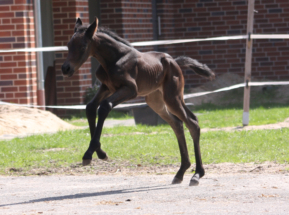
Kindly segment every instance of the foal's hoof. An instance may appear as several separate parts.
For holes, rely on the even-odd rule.
[[[107,156],[104,158],[100,160],[107,161],[108,160],[108,156]]]
[[[190,181],[189,187],[190,186],[198,186],[199,184],[199,180],[194,178],[193,177]]]
[[[175,177],[172,182],[172,184],[178,184],[182,183],[182,180]]]
[[[189,186],[198,186],[199,184],[199,177],[200,179],[199,174],[196,174],[191,178]]]
[[[97,155],[99,159],[106,161],[108,159],[107,155],[103,150],[99,149],[97,150],[96,151]]]
[[[89,159],[83,159],[82,165],[85,166],[89,165],[91,162],[91,160]]]

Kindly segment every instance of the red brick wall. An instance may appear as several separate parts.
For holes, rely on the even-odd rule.
[[[221,36],[246,34],[247,14],[247,0],[157,0],[157,16],[161,16],[161,33],[158,39],[172,39],[201,38]],[[152,40],[153,36],[152,27],[152,13],[151,0],[107,0],[101,2],[101,25],[109,27],[121,36],[132,42],[139,41]],[[233,40],[231,41],[218,41],[159,46],[159,50],[169,53],[173,56],[186,55],[205,63],[216,71],[217,76],[229,72],[243,75],[244,71],[245,51],[245,40]],[[30,53],[0,53],[0,100],[12,102],[36,104],[36,62],[35,55]],[[34,26],[32,1],[20,0],[6,0],[0,2],[0,49],[34,47]],[[253,48],[252,77],[281,80],[289,79],[288,64],[289,54],[288,50],[289,40],[254,40]],[[76,18],[81,17],[84,23],[88,23],[88,0],[53,0],[54,36],[55,46],[66,45],[72,35]],[[258,12],[255,16],[254,33],[271,34],[289,34],[289,2],[285,0],[255,0],[255,8]],[[91,85],[90,62],[85,63],[79,71],[71,78],[64,78],[61,73],[61,66],[65,59],[67,52],[56,52],[57,89],[58,105],[65,104],[82,104],[84,90]],[[206,81],[192,73],[185,71],[186,88],[197,86]],[[143,51],[153,50],[153,47],[137,47]]]
[[[68,42],[71,38],[74,32],[74,28],[76,20],[79,16],[85,24],[89,23],[88,4],[88,0],[53,0],[53,8],[54,30],[54,40],[55,46],[66,46]],[[83,104],[83,95],[87,87],[91,86],[90,60],[87,61],[73,76],[69,78],[63,77],[61,70],[61,67],[65,60],[68,52],[56,52],[55,56],[56,60],[55,64],[56,68],[57,78],[57,105],[79,104]]]
[[[28,53],[19,52],[15,53],[0,53],[0,100],[13,103],[32,104],[37,104],[37,97],[36,90],[37,92],[36,71],[36,57],[34,53]],[[3,1],[0,1],[0,49],[5,49],[26,48],[35,47],[34,34],[33,6],[32,1],[20,0],[7,0]]]
[[[183,22],[183,20],[180,20],[180,15],[178,11],[179,6],[182,1],[168,0],[166,1],[157,1],[157,16],[160,17],[160,30],[158,29],[161,34],[157,36],[159,40],[166,40],[179,38],[182,31],[178,25],[175,25],[176,22]],[[176,52],[179,46],[164,46],[160,45],[162,46],[158,46],[158,51],[163,52],[169,53],[170,55],[175,56],[175,52]]]
[[[101,1],[100,10],[101,8],[101,26],[108,27],[114,31],[120,36],[132,42],[139,41],[147,41],[153,39],[152,12],[152,1],[150,0],[135,1],[115,0],[109,0],[107,1]],[[139,50],[144,51],[148,51],[153,49],[153,47],[140,47]]]
[[[246,34],[247,14],[247,0],[157,0],[157,14],[161,19],[161,35],[158,36],[159,40],[168,39],[177,39],[200,38]],[[191,43],[163,46],[159,46],[159,51],[164,51],[175,57],[182,55],[186,55],[205,63],[213,69],[219,75],[229,72],[235,73],[244,75],[245,48],[245,40],[232,40],[230,41],[218,41]],[[103,20],[102,24],[116,30],[117,33],[132,42],[139,41],[152,40],[152,20],[151,0],[137,0],[123,1],[109,0],[101,4],[101,17]],[[253,49],[252,72],[252,76],[259,78],[280,80],[289,79],[288,64],[288,50],[289,40],[254,40]],[[289,33],[289,4],[288,0],[255,0],[255,9],[259,12],[255,14],[254,33],[267,34],[285,34]],[[193,87],[207,81],[191,72],[184,72],[187,88]],[[153,47],[136,47],[142,51],[153,50]]]
[[[247,1],[243,0],[196,0],[192,1],[186,0],[177,0],[173,1],[167,1],[173,4],[174,12],[169,9],[157,12],[163,17],[167,17],[174,13],[174,19],[162,18],[162,31],[169,35],[174,35],[176,39],[214,37],[221,36],[246,34],[247,16]],[[185,55],[189,56],[209,65],[219,75],[229,72],[236,73],[242,75],[244,74],[245,51],[245,40],[233,40],[229,41],[221,41],[203,42],[164,46],[162,47],[164,51],[168,51],[173,56]],[[288,62],[289,53],[287,49],[289,42],[288,40],[254,40],[253,45],[252,76],[258,78],[282,80],[289,79]],[[254,29],[254,33],[261,34],[289,34],[289,2],[284,0],[273,0],[269,1],[261,0],[255,0],[255,9],[259,12],[255,14]],[[186,88],[193,87],[205,81],[205,80],[189,72],[185,72]],[[165,0],[164,1],[158,1],[158,8],[162,5],[167,5]]]
[[[101,26],[105,26],[110,28],[114,30],[119,36],[123,37],[122,17],[122,2],[119,0],[120,1],[111,0],[107,0],[105,1],[101,1],[100,4],[101,16],[100,18],[101,22],[99,23]]]
[[[144,0],[140,1],[124,1],[122,5],[123,19],[123,32],[124,38],[132,42],[141,41],[148,41],[153,40],[153,35],[152,12],[152,1],[150,0]],[[139,50],[144,51],[149,51],[153,49],[153,47],[138,47]]]

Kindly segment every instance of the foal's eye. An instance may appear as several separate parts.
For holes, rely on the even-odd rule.
[[[86,48],[87,47],[82,47],[80,50],[81,53],[85,52]]]
[[[83,44],[80,50],[80,52],[85,52],[87,47],[87,45],[85,44]]]

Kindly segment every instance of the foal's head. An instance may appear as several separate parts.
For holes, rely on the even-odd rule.
[[[97,31],[98,25],[98,20],[96,17],[94,22],[88,27],[86,27],[82,26],[82,22],[80,18],[78,18],[75,25],[74,34],[71,39],[68,43],[68,54],[67,58],[62,66],[62,72],[64,76],[66,76],[71,77],[81,66],[88,58],[91,54],[91,45],[92,38],[96,31]]]

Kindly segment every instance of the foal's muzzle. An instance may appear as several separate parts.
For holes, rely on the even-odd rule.
[[[69,64],[64,63],[61,68],[62,70],[63,75],[66,76],[71,77],[72,76],[74,72],[72,68],[71,68]]]

